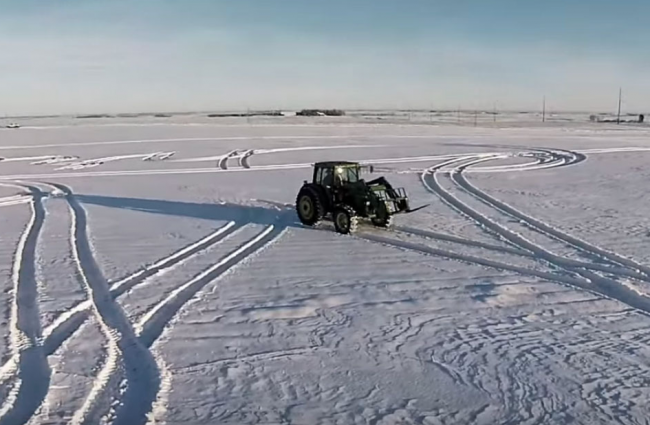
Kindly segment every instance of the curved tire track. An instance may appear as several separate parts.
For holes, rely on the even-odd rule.
[[[119,307],[113,302],[112,297],[124,293],[131,282],[140,281],[155,273],[170,262],[177,262],[215,243],[215,238],[231,232],[234,223],[228,224],[200,246],[190,246],[146,271],[137,273],[115,284],[109,291],[105,282],[101,285],[103,278],[92,256],[85,231],[85,213],[70,190],[66,186],[56,185],[64,192],[79,222],[74,225],[75,243],[79,248],[79,266],[84,269],[84,275],[97,279],[94,283],[88,278],[88,288],[105,334],[109,341],[107,362],[98,376],[94,387],[81,410],[76,413],[71,422],[76,424],[93,423],[101,419],[108,420],[115,424],[144,424],[155,403],[161,384],[161,375],[166,376],[162,359],[156,360],[148,349],[159,336],[176,312],[204,286],[279,236],[281,232],[271,226],[257,237],[232,253],[220,262],[178,289],[145,316],[136,333]],[[67,323],[72,325],[81,324],[85,318],[78,312],[70,316]]]
[[[526,276],[532,276],[568,285],[577,286],[581,284],[582,280],[568,276],[561,275],[509,264],[488,259],[454,252],[436,248],[425,245],[396,240],[392,238],[376,234],[364,233],[356,233],[355,237],[373,242],[400,249],[417,252],[422,254],[444,258],[474,265],[478,265],[500,270],[514,272]]]
[[[244,262],[248,258],[260,252],[280,238],[286,228],[270,225],[255,237],[236,249],[216,263],[173,291],[164,299],[147,312],[138,323],[137,328],[140,341],[147,347],[151,347],[162,334],[165,328],[187,302],[194,298],[198,292],[208,284]],[[156,416],[156,411],[165,411],[164,400],[166,396],[164,388],[159,392],[156,387],[157,400],[148,407]],[[172,374],[167,371],[164,361],[160,356],[156,358],[157,363],[162,375],[166,377],[162,387],[169,387]],[[126,401],[132,399],[136,406],[138,400],[132,397],[125,396]],[[120,421],[114,422],[129,425],[132,422]],[[126,417],[130,416],[127,411]]]
[[[486,250],[530,258],[534,258],[534,255],[526,251],[520,249],[503,246],[495,245],[483,242],[459,237],[447,234],[423,230],[410,227],[396,227],[395,230],[404,233],[422,237],[430,239],[443,241],[463,245],[485,249]]]
[[[476,159],[458,166],[449,173],[452,181],[465,192],[482,203],[524,224],[528,227],[553,239],[573,247],[581,252],[592,256],[610,265],[581,261],[563,257],[555,256],[562,259],[565,265],[575,268],[581,268],[601,272],[620,277],[624,276],[649,282],[650,278],[636,268],[627,269],[621,263],[613,261],[594,252],[577,246],[558,236],[562,233],[553,229],[553,234],[547,232],[540,227],[528,221],[528,218],[536,223],[542,223],[537,220],[520,213],[516,216],[517,211],[478,189],[469,183],[463,174],[469,168],[476,164],[496,159],[496,157],[485,157]],[[503,239],[505,237],[497,230],[506,228],[475,211],[479,215],[490,223],[483,221],[481,225],[488,228],[494,234]],[[573,158],[567,153],[562,153],[561,157],[567,159],[560,166],[564,166],[568,164],[581,162],[585,159],[583,155],[575,154]],[[517,246],[521,246],[521,244],[506,238],[506,241]],[[545,152],[552,157],[558,157],[553,151]],[[442,188],[437,181],[434,175],[434,182],[438,187]],[[534,255],[539,255],[534,250],[528,249]],[[468,211],[460,211],[466,216]],[[476,221],[478,217],[469,217]]]
[[[225,155],[219,159],[218,164],[219,168],[223,170],[227,170],[228,168],[228,160],[238,154],[238,150],[234,150]]]
[[[170,268],[182,262],[200,252],[220,242],[228,235],[236,230],[235,222],[230,222],[209,235],[144,268],[112,284],[110,291],[115,299],[140,284],[146,279]],[[67,339],[73,335],[88,318],[92,311],[92,301],[84,301],[55,319],[52,324],[43,330],[43,349],[46,356],[53,355]],[[14,356],[0,368],[0,389],[16,377],[17,366],[18,362],[17,356]]]
[[[110,290],[112,297],[117,298],[135,287],[148,278],[155,275],[184,261],[194,255],[214,245],[219,243],[236,229],[235,222],[231,221],[216,231],[196,242],[183,248],[169,256],[162,259],[112,284]],[[51,355],[60,347],[62,343],[70,337],[88,317],[92,310],[92,304],[89,300],[78,305],[55,320],[52,325],[46,328],[44,333],[46,354]]]
[[[425,186],[462,214],[470,218],[483,228],[515,246],[533,253],[535,256],[557,270],[563,270],[571,276],[577,278],[575,286],[597,293],[604,297],[617,300],[646,314],[650,314],[650,299],[640,296],[632,290],[611,279],[596,274],[586,269],[584,263],[558,256],[501,225],[475,210],[457,198],[441,186],[437,180],[437,174],[440,169],[455,162],[463,163],[451,172],[452,180],[461,187],[458,178],[463,169],[476,163],[485,161],[491,158],[485,158],[475,159],[469,163],[465,162],[473,158],[465,158],[449,161],[432,168],[421,176]],[[432,181],[427,182],[427,176],[433,174]]]
[[[35,268],[36,248],[45,217],[45,210],[42,204],[43,193],[37,187],[29,186],[32,197],[31,203],[32,217],[22,235],[18,245],[13,267],[12,277],[14,288],[10,330],[11,342],[14,360],[9,362],[9,369],[15,366],[17,374],[14,387],[5,401],[5,405],[0,411],[0,425],[22,424],[27,422],[40,406],[47,393],[50,379],[50,370],[41,342],[42,333],[38,303],[38,287]]]
[[[129,424],[146,423],[146,406],[148,389],[153,386],[158,387],[160,379],[155,361],[148,349],[140,344],[130,323],[120,306],[114,301],[107,284],[94,258],[87,234],[87,220],[85,211],[75,198],[71,190],[64,185],[55,185],[65,194],[72,213],[72,233],[74,252],[79,270],[103,333],[109,342],[107,347],[108,358],[81,410],[76,413],[72,420],[74,424],[95,423],[100,422],[100,414],[105,412],[101,402],[105,391],[110,389],[118,383],[110,378],[116,368],[124,370],[128,391],[137,391],[142,394],[143,401],[142,409],[133,411]]]
[[[513,248],[508,246],[503,247],[469,239],[462,238],[446,234],[407,227],[397,227],[396,230],[402,233],[409,234],[434,240],[438,240],[473,247],[481,248],[490,251],[519,256],[525,258],[536,259],[536,255],[531,252],[517,248]],[[618,267],[610,267],[605,265],[590,263],[568,259],[564,259],[575,267],[579,267],[607,273],[612,273],[619,276],[625,276],[646,281],[647,277],[641,273]]]
[[[244,168],[248,169],[251,168],[249,162],[249,158],[256,152],[253,150],[249,150],[245,152],[239,157],[239,165]]]
[[[635,261],[604,249],[559,230],[546,223],[532,217],[497,199],[474,186],[463,176],[462,172],[467,166],[459,167],[460,173],[452,174],[452,179],[467,192],[488,205],[517,220],[525,222],[528,226],[557,240],[567,244],[583,252],[600,258],[617,265],[630,268],[634,271],[641,273],[645,276],[644,280],[650,281],[650,267],[641,264]],[[638,274],[629,276],[639,278]],[[620,269],[619,274],[626,273]]]

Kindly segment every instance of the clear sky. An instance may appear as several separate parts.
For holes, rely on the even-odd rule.
[[[550,108],[566,110],[615,111],[620,85],[624,91],[624,108],[631,113],[650,111],[650,0],[339,0],[59,0],[0,0],[0,114],[28,114],[206,110],[320,107],[361,108],[491,108],[496,103],[500,109],[537,109],[546,94]]]

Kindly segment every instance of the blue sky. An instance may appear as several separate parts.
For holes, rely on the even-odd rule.
[[[553,0],[540,1],[514,0],[333,0],[316,2],[303,0],[133,0],[129,1],[71,0],[60,1],[0,0],[0,114],[29,114],[323,107],[362,108],[492,108],[495,102],[500,109],[535,109],[546,94],[550,107],[559,110],[610,111],[616,107],[619,85],[624,88],[625,108],[631,112],[647,112],[650,107],[650,2],[646,0],[601,1]]]

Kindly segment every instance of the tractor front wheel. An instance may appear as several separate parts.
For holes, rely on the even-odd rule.
[[[381,205],[376,214],[371,220],[372,224],[377,227],[388,228],[392,225],[392,217],[389,213],[386,205]]]
[[[373,225],[377,227],[386,228],[387,228],[391,227],[392,223],[392,218],[394,218],[390,215],[380,215],[382,216],[377,216],[372,218],[371,220]]]
[[[323,217],[324,213],[322,204],[316,191],[308,187],[301,189],[296,200],[296,211],[301,222],[306,225],[312,226],[318,223]]]
[[[358,221],[357,216],[352,208],[348,206],[341,206],[336,208],[333,214],[333,220],[336,231],[341,234],[348,234],[356,232]]]

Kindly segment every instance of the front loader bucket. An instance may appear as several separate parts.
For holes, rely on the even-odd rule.
[[[407,214],[415,212],[425,208],[431,204],[428,204],[412,209],[409,204],[408,198],[403,198],[395,201],[395,210],[393,214]]]

